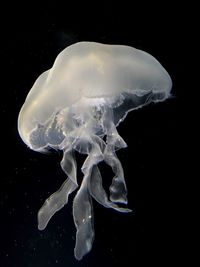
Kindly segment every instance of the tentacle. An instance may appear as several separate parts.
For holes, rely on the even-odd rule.
[[[90,194],[91,172],[94,165],[103,160],[103,155],[100,148],[98,144],[94,143],[92,145],[92,149],[85,161],[82,168],[82,171],[84,175],[83,180],[81,186],[76,195],[74,199],[73,206],[73,212],[74,222],[77,230],[76,235],[76,243],[75,247],[74,252],[76,259],[81,260],[83,256],[91,250],[94,237],[93,219],[93,215],[92,200]]]
[[[115,202],[127,204],[127,191],[126,184],[125,182],[123,169],[121,164],[112,146],[107,145],[104,151],[104,159],[106,163],[110,166],[115,174],[115,175],[113,178],[112,183],[109,189],[110,191],[110,200],[113,202]]]
[[[104,116],[103,120],[104,130],[106,134],[106,144],[107,144],[104,150],[104,159],[106,163],[110,166],[115,174],[110,187],[110,199],[112,202],[116,202],[123,203],[127,204],[127,191],[124,176],[122,165],[116,155],[115,151],[121,148],[123,148],[127,146],[124,140],[119,135],[113,122],[113,111],[111,108],[107,108],[106,110],[105,108]]]
[[[90,188],[89,186],[90,192],[91,194],[94,199],[102,205],[107,208],[112,208],[118,211],[123,212],[131,212],[131,210],[127,208],[123,208],[108,200],[107,194],[106,193],[102,185],[102,180],[101,175],[97,166],[95,165],[92,170],[91,177]]]
[[[93,215],[93,210],[91,197],[88,191],[88,185],[90,177],[90,171],[88,171],[88,172],[84,177],[81,186],[74,199],[73,206],[73,212],[74,222],[77,230],[76,235],[76,243],[75,247],[74,252],[76,259],[81,260],[83,256],[89,252],[91,250],[94,239]]]
[[[74,157],[72,153],[71,148],[67,148],[64,152],[63,158],[61,162],[61,166],[64,171],[68,176],[68,177],[62,185],[59,190],[52,194],[45,202],[41,208],[38,213],[38,228],[39,230],[43,230],[47,225],[52,216],[58,211],[65,205],[67,204],[69,194],[73,192],[77,187],[76,172],[76,163]]]
[[[77,186],[78,186],[77,182],[77,178],[76,174],[77,168],[76,161],[74,156],[73,149],[72,151],[70,147],[70,149],[66,149],[64,152],[62,161],[61,162],[61,166],[63,170],[72,182]]]
[[[110,123],[109,128],[108,127],[107,132],[106,143],[113,148],[114,148],[115,151],[119,149],[127,147],[127,145],[121,136],[119,135],[115,126],[114,123]]]

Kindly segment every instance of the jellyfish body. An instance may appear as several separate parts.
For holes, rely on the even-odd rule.
[[[29,93],[19,115],[18,122],[19,133],[24,142],[33,150],[41,152],[45,151],[50,147],[63,151],[63,158],[61,162],[61,166],[67,177],[61,188],[49,197],[38,212],[38,227],[41,231],[46,227],[51,217],[67,203],[69,194],[78,188],[76,173],[77,167],[73,151],[88,155],[82,167],[83,179],[73,201],[73,212],[74,222],[77,230],[76,234],[75,257],[79,260],[91,250],[94,238],[93,219],[92,198],[104,206],[122,212],[130,212],[130,209],[118,206],[120,203],[127,204],[127,192],[122,165],[116,155],[116,150],[126,147],[126,143],[118,133],[116,127],[126,116],[128,112],[152,102],[163,101],[169,97],[172,85],[171,79],[166,71],[156,59],[147,53],[128,46],[114,45],[108,45],[91,42],[80,42],[66,48],[57,57],[52,68],[39,76]],[[109,190],[110,194],[109,199],[102,185],[102,178],[97,165],[104,160],[113,170],[114,176]]]

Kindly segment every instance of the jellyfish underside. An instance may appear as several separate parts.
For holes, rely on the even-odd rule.
[[[44,151],[50,147],[53,148],[63,150],[63,158],[61,162],[61,167],[68,177],[59,190],[50,196],[38,212],[38,227],[41,231],[46,227],[51,217],[65,205],[67,204],[69,194],[78,188],[76,173],[76,163],[74,155],[74,150],[87,155],[86,159],[81,169],[84,176],[80,187],[73,201],[73,212],[74,222],[77,230],[76,235],[76,243],[74,251],[76,259],[80,260],[86,254],[91,250],[92,244],[94,239],[93,218],[92,197],[102,205],[107,208],[112,208],[121,212],[130,212],[130,209],[118,206],[118,203],[127,204],[127,191],[124,176],[123,168],[116,154],[116,150],[126,147],[126,143],[118,133],[115,126],[125,117],[128,112],[128,102],[132,102],[129,107],[134,108],[134,102],[137,107],[143,106],[154,99],[156,95],[149,92],[145,94],[138,96],[134,94],[121,95],[120,100],[113,103],[109,98],[90,98],[92,99],[83,98],[75,104],[70,107],[58,111],[44,124],[38,124],[30,135],[30,140],[34,149],[39,148]],[[109,199],[102,185],[102,180],[98,165],[102,160],[112,168],[114,175],[109,190],[110,194]],[[157,99],[162,96],[158,94]],[[121,118],[118,117],[121,112]]]

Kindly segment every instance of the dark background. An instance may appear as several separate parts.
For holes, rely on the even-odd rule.
[[[110,1],[106,5],[102,2],[84,3],[75,2],[74,6],[65,0],[65,4],[60,3],[43,6],[34,2],[14,5],[10,3],[1,9],[1,46],[0,50],[1,64],[1,108],[1,139],[0,218],[0,266],[4,267],[89,266],[144,266],[151,264],[158,266],[185,261],[187,257],[182,248],[187,246],[183,232],[181,208],[184,204],[182,187],[184,183],[182,177],[186,168],[181,160],[185,155],[183,128],[183,120],[186,115],[186,82],[183,78],[187,71],[185,53],[189,36],[187,17],[190,13],[189,9],[182,4],[177,7],[166,0],[159,4],[150,1],[151,4],[122,1],[118,3]],[[46,198],[58,189],[66,177],[62,172],[59,165],[62,155],[58,153],[47,155],[36,153],[27,148],[20,138],[17,131],[17,117],[26,96],[37,77],[44,71],[51,67],[58,53],[67,46],[78,41],[94,41],[111,44],[122,44],[136,47],[154,55],[169,73],[173,82],[172,98],[163,103],[153,104],[129,114],[118,130],[128,145],[126,149],[119,151],[118,155],[123,165],[128,189],[129,207],[135,211],[130,214],[121,214],[104,208],[94,202],[95,238],[92,250],[80,263],[74,259],[73,250],[75,243],[75,229],[72,216],[72,196],[67,206],[54,216],[45,230],[41,232],[37,229],[37,213]],[[102,163],[101,168],[105,179],[113,173]],[[84,159],[77,154],[79,168]]]

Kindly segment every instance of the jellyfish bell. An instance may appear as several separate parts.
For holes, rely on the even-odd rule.
[[[112,107],[121,106],[113,110],[115,124],[118,124],[120,119],[119,112],[122,118],[129,109],[133,109],[143,105],[151,100],[156,101],[163,100],[169,96],[171,88],[171,80],[168,74],[158,61],[150,55],[140,50],[128,46],[112,45],[107,45],[90,42],[80,42],[68,47],[58,55],[51,70],[44,72],[36,81],[29,93],[23,106],[19,116],[18,126],[21,137],[28,146],[33,147],[30,138],[30,133],[40,124],[44,124],[59,111],[71,106],[81,100],[81,104],[78,109],[85,104],[91,103],[91,105],[100,106],[105,102]],[[149,94],[151,95],[149,100]],[[127,108],[127,102],[129,103]]]
[[[127,192],[122,165],[116,155],[115,151],[126,146],[125,142],[118,133],[116,128],[124,119],[129,111],[139,108],[151,102],[163,101],[169,97],[172,85],[170,77],[160,63],[150,54],[132,47],[120,45],[108,45],[92,42],[79,42],[64,49],[57,57],[52,68],[39,76],[29,93],[19,115],[18,122],[18,128],[21,138],[31,149],[42,152],[49,148],[53,148],[63,150],[63,158],[61,162],[61,167],[68,177],[59,190],[50,196],[45,202],[38,214],[38,226],[41,230],[45,228],[51,217],[67,203],[69,194],[73,192],[78,186],[76,176],[76,163],[73,150],[88,155],[82,167],[82,171],[84,176],[80,187],[74,199],[73,206],[73,216],[77,231],[76,235],[75,258],[80,259],[90,251],[94,238],[92,202],[92,197],[104,206],[123,212],[130,212],[128,208],[120,207],[119,203],[127,203]],[[115,174],[110,187],[110,197],[108,198],[106,193],[102,186],[102,179],[97,164],[104,160],[112,169]]]

